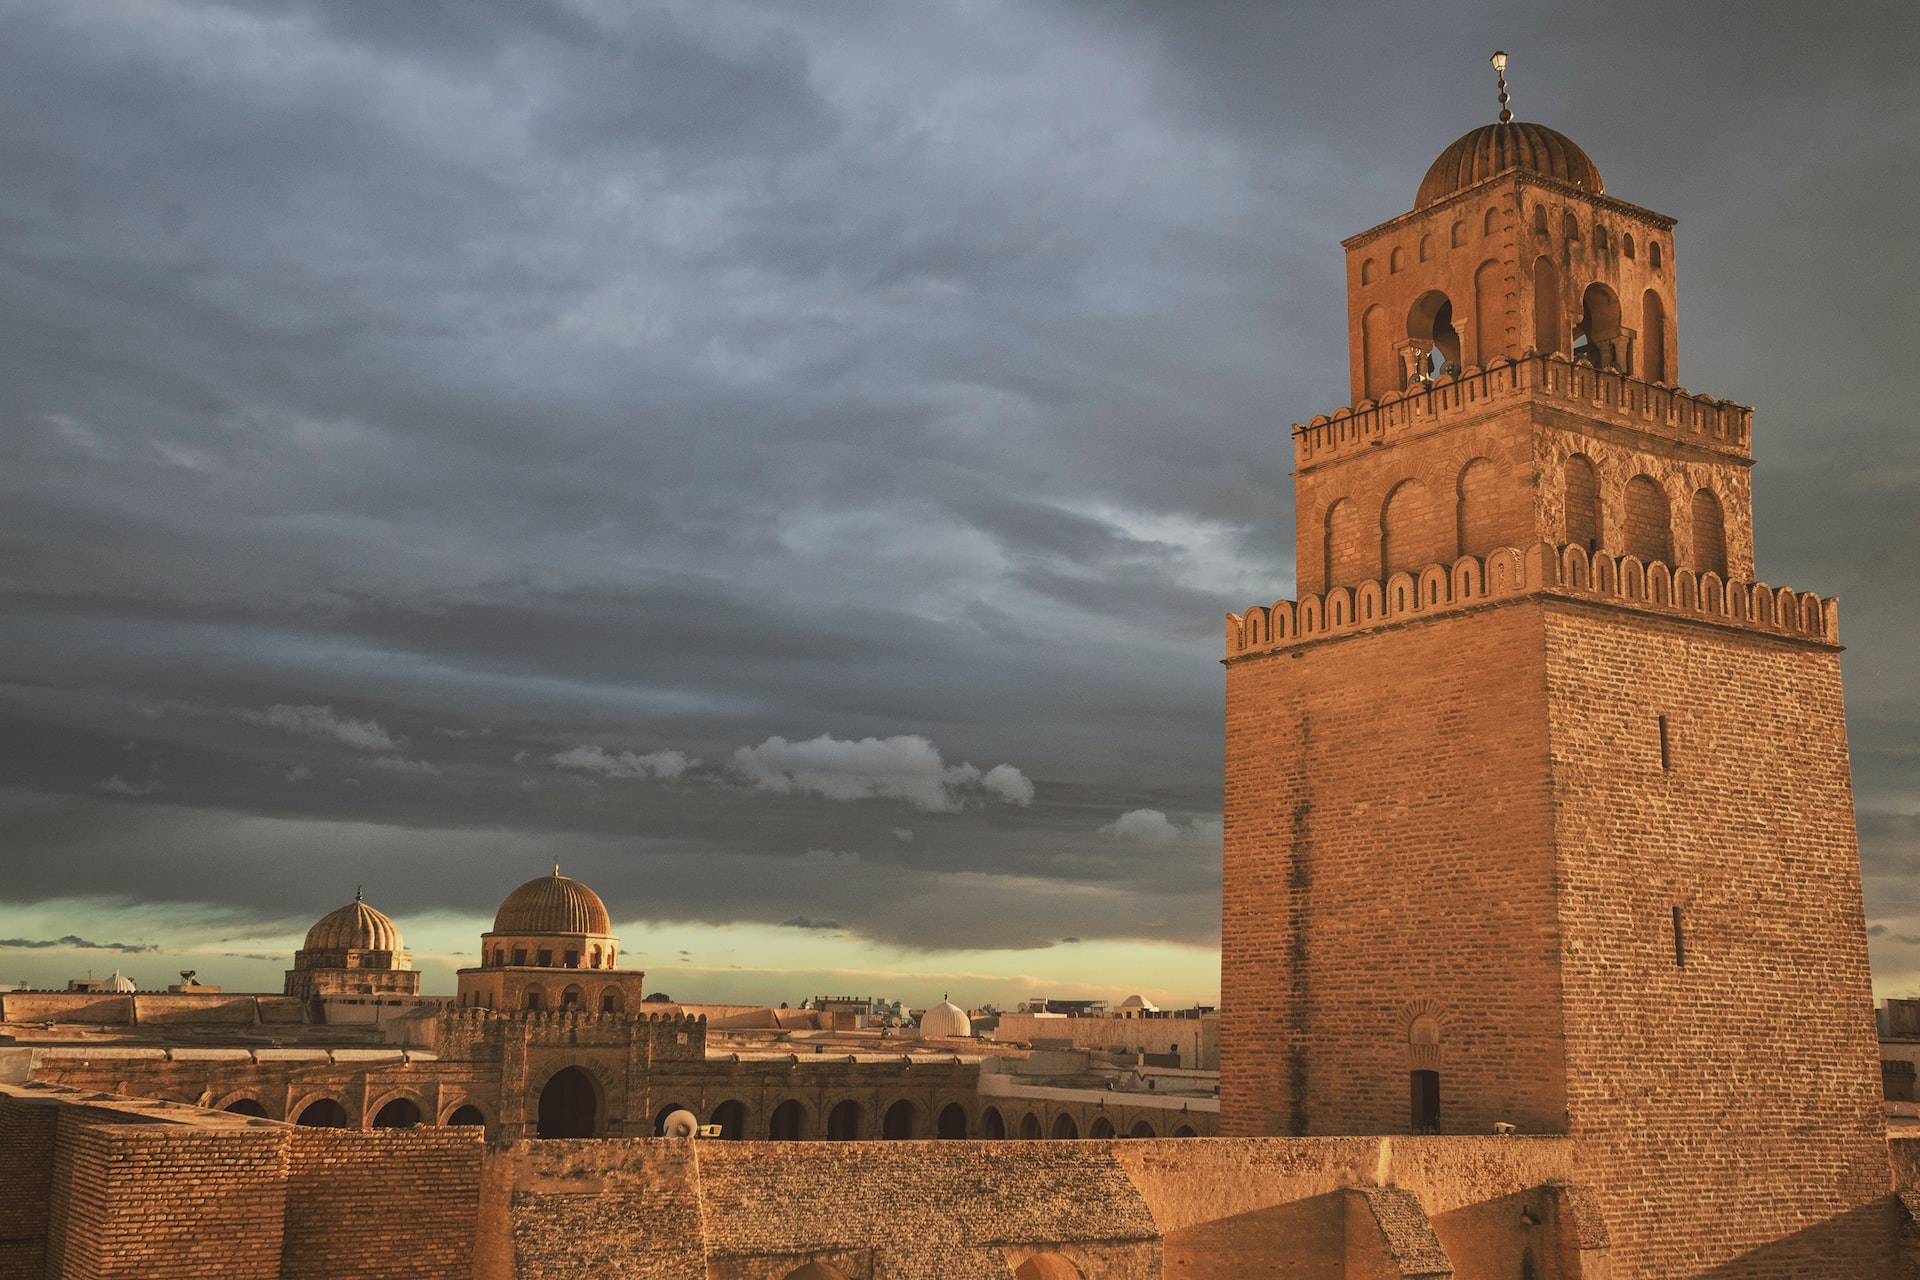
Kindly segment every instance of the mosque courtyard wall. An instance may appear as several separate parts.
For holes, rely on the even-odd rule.
[[[607,1280],[612,1277],[784,1280],[798,1272],[855,1279],[1050,1276],[1056,1258],[1091,1280],[1207,1279],[1256,1273],[1299,1278],[1486,1275],[1603,1276],[1608,1240],[1587,1192],[1571,1184],[1573,1145],[1565,1138],[1472,1136],[843,1144],[656,1139],[485,1142],[478,1129],[328,1130],[43,1084],[0,1086],[0,1270],[10,1275],[258,1278],[340,1276],[472,1277],[476,1280]]]

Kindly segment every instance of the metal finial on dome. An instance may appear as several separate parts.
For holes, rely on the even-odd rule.
[[[553,863],[553,869],[552,873],[555,878],[559,877],[560,873],[560,868],[558,862]]]
[[[357,884],[356,889],[355,901],[358,902],[362,901],[362,886]]]
[[[1501,106],[1498,118],[1500,123],[1511,123],[1514,115],[1508,107],[1510,100],[1505,74],[1508,56],[1504,51],[1495,51],[1489,60],[1496,70],[1498,78],[1498,100]]]

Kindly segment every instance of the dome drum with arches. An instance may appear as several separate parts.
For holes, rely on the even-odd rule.
[[[611,933],[610,915],[602,899],[587,885],[561,874],[557,864],[551,873],[520,885],[500,904],[491,929],[481,935],[479,964],[458,971],[458,1006],[530,1013],[560,1010],[627,1016],[638,1012],[643,996],[641,971],[620,968],[620,940]]]
[[[303,947],[295,953],[293,967],[286,972],[284,994],[304,998],[333,995],[418,994],[420,975],[411,968],[412,959],[392,918],[363,901],[358,890],[353,901],[324,915],[308,930]]]

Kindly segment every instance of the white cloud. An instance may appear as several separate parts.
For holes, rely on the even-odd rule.
[[[101,790],[113,794],[127,796],[142,796],[156,794],[164,789],[159,782],[151,780],[138,785],[130,784],[116,773],[100,785]]]
[[[374,720],[359,721],[337,715],[331,706],[277,704],[263,711],[241,711],[241,720],[309,736],[330,738],[359,750],[375,752],[394,752],[402,745]]]
[[[680,777],[697,762],[678,750],[663,750],[642,754],[626,751],[611,753],[598,746],[578,745],[549,757],[549,763],[559,768],[594,774],[610,778],[673,780]]]
[[[1223,836],[1223,824],[1220,820],[1193,819],[1184,824],[1172,822],[1163,811],[1144,808],[1129,811],[1097,830],[1099,834],[1129,842],[1147,844],[1163,844],[1186,840],[1218,845]]]
[[[1009,803],[1022,807],[1030,805],[1035,795],[1035,785],[1016,768],[1007,764],[993,766],[982,778],[980,784],[983,789],[1000,797]]]
[[[812,793],[834,800],[897,799],[929,812],[952,812],[962,807],[965,792],[986,791],[1012,803],[1027,804],[1032,798],[1032,784],[1013,766],[999,765],[985,775],[972,764],[946,765],[937,747],[922,735],[900,735],[883,739],[840,740],[826,733],[814,739],[795,743],[774,735],[757,746],[737,748],[733,758],[733,770],[756,788],[781,793]]]
[[[410,760],[394,755],[376,757],[371,763],[376,767],[393,772],[425,774],[434,774],[438,771],[426,760]]]

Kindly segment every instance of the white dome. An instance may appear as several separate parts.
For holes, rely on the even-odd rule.
[[[137,984],[117,971],[105,983],[104,989],[115,992],[134,992]]]
[[[940,1003],[929,1008],[920,1016],[919,1025],[921,1037],[938,1038],[970,1037],[972,1033],[970,1019],[965,1011],[945,998]]]

